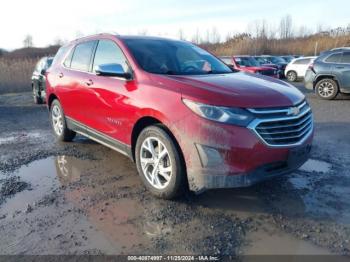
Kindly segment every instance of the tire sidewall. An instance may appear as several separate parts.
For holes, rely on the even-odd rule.
[[[322,79],[316,84],[315,88],[315,92],[317,96],[321,99],[326,100],[330,100],[334,99],[337,95],[339,91],[338,84],[332,79]],[[334,93],[330,96],[328,97],[324,97],[319,94],[319,86],[325,82],[330,82],[334,87]]]
[[[152,126],[143,130],[140,134],[137,140],[135,150],[135,157],[137,169],[140,176],[143,182],[147,188],[151,193],[157,197],[167,199],[173,198],[178,195],[181,189],[180,187],[183,183],[183,173],[184,171],[182,162],[177,148],[172,138],[168,135],[166,131],[161,128],[157,126]],[[144,174],[141,166],[140,159],[140,152],[142,144],[147,137],[155,137],[159,139],[164,145],[167,148],[172,165],[172,173],[170,181],[167,187],[163,189],[159,189],[155,188],[149,183]]]
[[[297,75],[295,71],[289,71],[286,76],[287,76],[287,80],[291,82],[295,82],[297,79]],[[292,75],[293,77],[291,80],[289,76]]]
[[[35,87],[33,86],[32,90],[33,98],[35,104],[42,104],[42,98],[39,96],[38,95]]]
[[[54,134],[59,141],[70,141],[74,138],[75,134],[75,133],[67,128],[66,120],[64,112],[60,103],[57,99],[53,101],[50,107],[50,116],[51,126]],[[58,135],[55,131],[53,126],[52,115],[52,110],[54,106],[58,106],[60,110],[62,115],[63,127],[63,131],[61,135]]]

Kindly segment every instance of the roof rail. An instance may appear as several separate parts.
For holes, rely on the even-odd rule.
[[[334,48],[329,51],[341,50],[345,50],[344,49],[346,50],[350,49],[350,47],[337,47],[339,48]]]
[[[118,36],[120,35],[116,32],[110,31],[112,32],[103,32],[95,34],[85,36],[79,37],[71,41],[74,42],[75,42],[75,41],[87,38],[94,37],[92,36],[107,35]]]

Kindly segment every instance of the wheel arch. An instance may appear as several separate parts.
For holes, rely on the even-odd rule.
[[[57,96],[54,94],[50,94],[49,99],[47,101],[47,105],[49,110],[50,110],[52,102],[57,99],[58,100],[59,100]]]
[[[183,161],[186,171],[186,164],[183,152],[181,148],[179,143],[174,134],[167,125],[157,118],[152,116],[144,116],[137,120],[135,124],[131,133],[131,150],[132,158],[135,162],[135,151],[137,139],[143,129],[153,125],[160,126],[172,139],[179,152],[182,161]]]
[[[340,83],[338,79],[335,75],[331,74],[322,74],[324,75],[319,75],[315,77],[315,80],[313,86],[314,91],[315,89],[315,88],[318,82],[324,79],[331,79],[335,81],[338,86],[339,89],[340,87]]]

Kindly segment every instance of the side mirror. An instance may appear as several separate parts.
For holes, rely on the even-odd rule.
[[[45,75],[46,73],[46,69],[42,69],[40,72],[41,75]]]
[[[110,76],[119,77],[127,79],[131,79],[131,75],[129,72],[125,72],[123,68],[120,64],[112,63],[114,64],[102,64],[98,66],[97,67],[95,70],[97,75],[104,76]]]

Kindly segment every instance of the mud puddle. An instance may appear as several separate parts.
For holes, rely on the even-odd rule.
[[[168,254],[240,254],[272,254],[277,251],[283,254],[327,254],[328,251],[317,247],[306,241],[298,239],[292,235],[275,228],[269,220],[264,218],[272,215],[268,196],[280,193],[270,191],[269,183],[277,185],[281,180],[248,188],[210,191],[198,196],[190,195],[176,201],[165,201],[153,198],[142,186],[134,165],[130,160],[107,149],[103,149],[97,153],[98,160],[81,159],[68,156],[53,157],[33,162],[12,174],[31,186],[7,199],[0,209],[0,234],[8,236],[0,244],[0,253],[15,254],[21,250],[25,253],[36,254],[152,254],[162,252]],[[292,208],[303,215],[310,200],[302,195],[292,199],[290,195],[281,194],[278,201],[272,199],[275,205]],[[285,183],[288,189],[311,190],[314,186],[308,176],[295,174]]]
[[[149,224],[142,224],[143,220],[139,218],[143,208],[136,199],[125,197],[132,195],[132,190],[127,192],[128,188],[140,186],[131,166],[118,167],[115,162],[82,160],[73,157],[59,156],[33,162],[27,166],[20,168],[14,175],[24,182],[30,184],[30,188],[21,192],[7,199],[0,209],[0,217],[4,217],[1,222],[14,230],[15,234],[10,234],[14,238],[8,237],[8,246],[0,244],[0,251],[8,252],[12,250],[30,249],[27,243],[17,240],[18,236],[24,238],[29,237],[33,238],[32,243],[37,242],[38,246],[46,246],[41,242],[43,237],[48,240],[48,244],[53,245],[42,248],[44,253],[49,252],[59,253],[59,246],[71,244],[74,248],[74,252],[82,253],[78,250],[92,250],[92,254],[101,252],[107,254],[138,253],[139,246],[149,246],[148,232],[153,230]],[[51,225],[49,230],[45,233],[42,228],[35,227],[39,224]],[[20,232],[27,231],[28,235],[24,235]],[[34,254],[39,250],[33,249]],[[143,226],[147,227],[146,233]],[[29,228],[22,224],[28,224]]]

